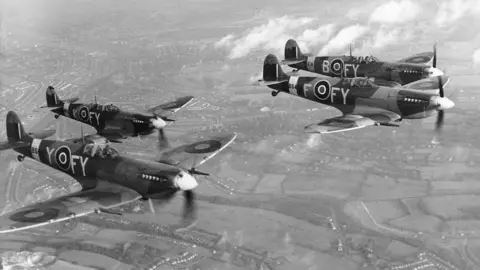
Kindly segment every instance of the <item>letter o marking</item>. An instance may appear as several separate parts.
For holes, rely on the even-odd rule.
[[[336,75],[341,75],[341,74],[344,69],[344,63],[342,59],[338,58],[332,61],[330,65],[331,72]]]
[[[316,82],[314,86],[313,92],[315,96],[317,99],[322,101],[326,100],[330,97],[331,87],[329,82],[325,80],[321,80],[317,82]]]
[[[79,117],[81,121],[86,122],[89,120],[89,111],[87,107],[84,106],[79,109]]]
[[[66,171],[70,169],[71,154],[71,150],[66,146],[62,146],[58,148],[55,153],[55,159],[58,167],[63,170]]]

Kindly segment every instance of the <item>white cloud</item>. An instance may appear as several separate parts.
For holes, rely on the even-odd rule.
[[[413,39],[414,35],[413,30],[409,27],[393,27],[386,25],[382,25],[377,31],[374,35],[370,36],[368,39],[364,40],[360,48],[355,48],[354,50],[355,54],[371,54],[375,51],[387,47],[387,46],[407,42]]]
[[[266,24],[255,27],[249,31],[248,31],[246,35],[238,39],[231,41],[231,46],[232,48],[229,54],[229,58],[234,59],[243,57],[249,54],[253,50],[258,48],[278,50],[279,48],[283,50],[285,43],[291,36],[290,30],[295,30],[301,27],[309,24],[314,21],[314,18],[309,17],[293,18],[289,16],[284,16],[279,18],[271,19]]]
[[[295,38],[300,47],[304,51],[308,51],[312,46],[316,46],[323,43],[327,42],[331,37],[335,29],[335,25],[331,23],[331,24],[320,25],[317,29],[307,29],[300,35]]]
[[[479,70],[480,70],[480,48],[475,50],[472,56],[473,64],[474,69]]]
[[[473,15],[480,12],[480,1],[476,0],[445,0],[440,3],[438,8],[436,16],[434,21],[439,27],[449,26],[453,24],[458,20],[462,18],[467,15]]]
[[[232,41],[233,40],[235,36],[232,34],[230,34],[224,37],[214,44],[215,49],[216,48],[227,47],[231,45]]]
[[[373,12],[370,17],[370,22],[383,23],[402,23],[409,22],[417,18],[421,11],[421,6],[415,2],[408,0],[402,0],[400,1],[394,0],[390,1],[377,7]]]
[[[368,27],[357,24],[356,25],[352,25],[344,28],[338,32],[336,36],[327,43],[317,55],[324,55],[328,54],[332,51],[338,50],[344,48],[365,34],[369,29]]]

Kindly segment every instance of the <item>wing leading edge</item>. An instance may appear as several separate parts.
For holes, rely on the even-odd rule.
[[[415,64],[430,64],[433,60],[434,56],[434,52],[425,52],[417,54],[416,54],[406,58],[402,59],[396,62],[402,63]]]
[[[370,126],[380,125],[395,126],[397,125],[390,123],[401,118],[399,115],[392,112],[384,111],[386,112],[379,112],[366,115],[359,115],[347,114],[340,116],[327,119],[321,122],[308,125],[304,128],[307,133],[315,133],[324,134],[340,132],[358,129]]]
[[[193,101],[194,97],[192,96],[185,96],[177,99],[173,101],[165,103],[149,109],[147,111],[150,113],[166,117],[173,113],[174,113],[185,107],[190,103]]]
[[[158,162],[174,165],[187,169],[195,168],[201,165],[216,155],[233,142],[237,135],[236,133],[229,133],[227,134],[221,134],[209,137],[204,140],[193,143],[180,146],[163,152]]]
[[[423,79],[404,85],[403,84],[403,88],[417,90],[424,90],[422,91],[434,90],[439,91],[440,82],[437,77],[431,77]],[[442,75],[441,77],[441,81],[443,84],[444,89],[448,84],[450,81],[450,77],[446,76],[447,75]]]
[[[29,229],[60,222],[94,213],[102,209],[108,209],[130,203],[142,197],[134,191],[124,187],[109,183],[87,191],[82,191],[55,198],[42,202],[20,208],[10,213],[0,216],[0,233],[7,233]]]

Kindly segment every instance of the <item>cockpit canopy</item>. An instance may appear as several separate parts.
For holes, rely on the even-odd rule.
[[[108,145],[101,145],[94,143],[89,143],[84,146],[83,154],[90,156],[92,158],[98,157],[105,158],[114,158],[118,156],[118,152],[114,149],[112,148]]]
[[[374,87],[377,85],[367,78],[359,77],[355,77],[357,78],[344,78],[350,81],[349,83],[351,88],[361,88]]]
[[[371,55],[370,56],[366,55],[368,56],[352,56],[354,64],[355,63],[372,63],[379,62],[379,59]]]
[[[104,112],[118,112],[120,109],[116,106],[112,104],[104,105],[96,104],[96,110]]]

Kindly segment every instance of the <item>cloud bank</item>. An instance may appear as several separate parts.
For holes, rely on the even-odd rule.
[[[474,69],[478,71],[480,71],[480,48],[476,50],[475,50],[472,56],[473,64]]]
[[[272,18],[262,25],[247,30],[242,34],[228,34],[215,43],[215,47],[225,49],[230,59],[236,59],[245,57],[254,52],[276,53],[282,59],[285,42],[291,38],[295,39],[304,52],[308,51],[318,55],[345,53],[348,46],[352,43],[355,53],[364,53],[371,54],[383,49],[396,45],[400,46],[416,44],[423,46],[433,43],[438,40],[448,40],[450,34],[454,31],[457,36],[466,24],[472,29],[477,27],[480,32],[480,24],[474,24],[480,14],[480,0],[426,0],[422,1],[408,0],[379,0],[345,9],[345,3],[332,3],[329,7],[333,10],[329,13],[322,14],[316,13],[311,16],[285,16],[277,18]],[[469,38],[473,41],[473,37]]]
[[[392,23],[402,23],[409,22],[417,18],[417,17],[421,12],[421,6],[416,2],[408,0],[404,0],[400,1],[391,1],[377,7],[372,13],[369,20],[370,22],[391,24]]]

